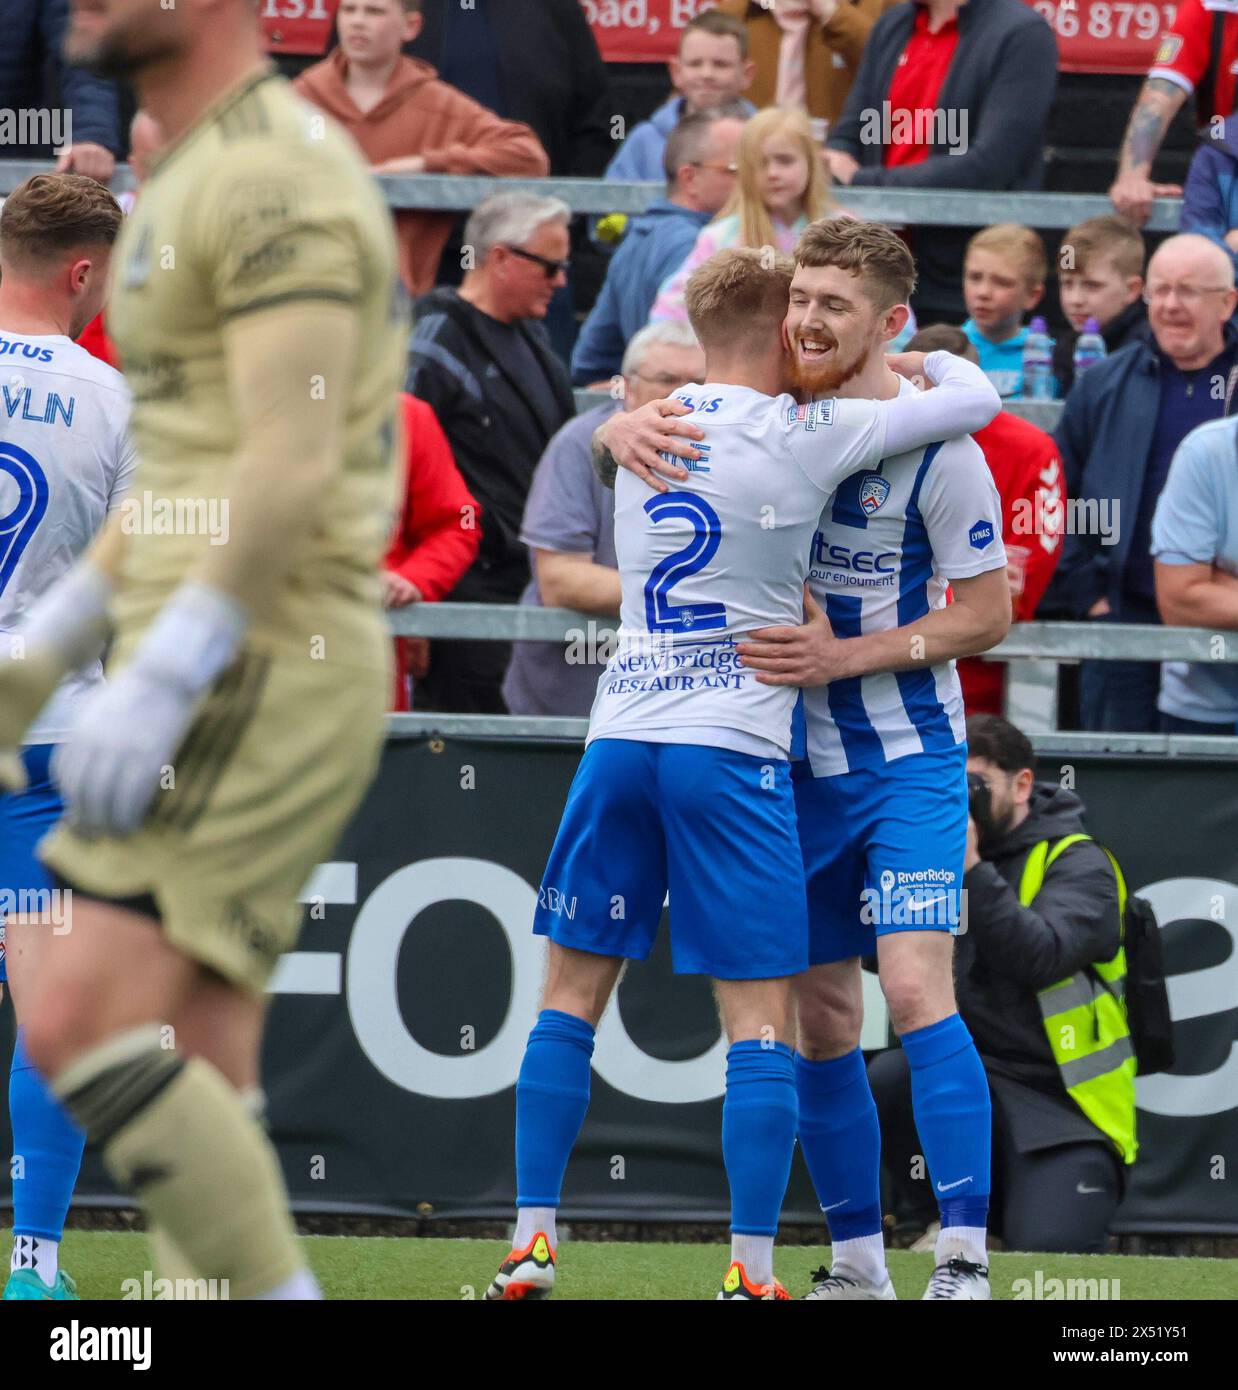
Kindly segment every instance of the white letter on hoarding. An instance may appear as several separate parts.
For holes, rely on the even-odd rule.
[[[544,969],[544,941],[531,933],[536,891],[514,871],[490,861],[471,858],[439,858],[419,861],[394,872],[369,895],[355,919],[347,959],[347,1007],[359,1044],[375,1067],[391,1081],[411,1092],[443,1099],[465,1099],[502,1092],[515,1084],[528,1034],[536,1020]],[[426,1049],[410,1034],[400,1013],[396,981],[399,952],[410,924],[426,908],[443,901],[472,901],[489,911],[504,931],[512,957],[512,994],[502,1027],[490,1043],[476,1051],[447,1056]]]

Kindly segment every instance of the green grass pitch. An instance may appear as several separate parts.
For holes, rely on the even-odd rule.
[[[487,1240],[314,1236],[302,1241],[328,1299],[480,1299],[507,1247]],[[555,1299],[706,1299],[715,1296],[730,1252],[722,1245],[563,1241]],[[1120,1280],[1120,1299],[1238,1299],[1238,1260],[1136,1256],[1078,1256],[995,1253],[991,1258],[991,1283],[995,1299],[1016,1297],[1015,1280],[1035,1281],[1038,1270],[1046,1292],[1049,1280],[1107,1279],[1111,1298]],[[61,1258],[84,1299],[120,1299],[125,1279],[140,1279],[152,1263],[143,1234],[69,1230],[65,1237]],[[811,1274],[827,1255],[824,1247],[787,1246],[776,1252],[776,1273],[796,1298],[809,1291]],[[920,1299],[932,1268],[932,1256],[891,1250],[888,1261],[900,1299]]]

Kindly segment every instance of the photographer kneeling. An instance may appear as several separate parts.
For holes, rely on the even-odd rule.
[[[965,868],[966,926],[955,942],[957,1005],[985,1065],[993,1101],[993,1229],[1011,1250],[1103,1252],[1109,1224],[1123,1193],[1123,1168],[1135,1157],[1134,1058],[1122,1000],[1121,910],[1124,893],[1113,861],[1082,829],[1083,804],[1073,792],[1034,779],[1032,746],[1016,726],[995,715],[975,715],[967,721],[971,812]],[[881,1119],[884,1155],[901,1224],[915,1218],[925,1227],[937,1214],[916,1136],[906,1058],[895,1049],[874,1056],[868,1072]]]

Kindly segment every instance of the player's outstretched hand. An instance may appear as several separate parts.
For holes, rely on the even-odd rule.
[[[0,654],[0,791],[19,792],[26,788],[27,779],[21,753],[23,739],[30,725],[48,699],[64,672],[62,667],[45,648],[14,646],[24,640],[20,632],[7,635],[10,649]]]
[[[758,683],[801,687],[819,686],[849,674],[845,667],[848,645],[846,639],[836,638],[825,612],[816,602],[806,583],[804,609],[806,622],[796,627],[772,627],[755,630],[747,639],[736,643],[742,665],[755,671]]]
[[[64,799],[68,823],[85,838],[129,835],[142,823],[165,776],[175,777],[172,761],[189,725],[195,701],[194,692],[158,679],[133,663],[87,697],[69,737],[53,754],[53,775]]]
[[[174,756],[186,734],[202,696],[236,656],[248,624],[245,614],[232,598],[208,584],[186,581],[170,596],[143,637],[130,662],[115,677],[89,695],[69,737],[53,755],[53,774],[64,798],[68,823],[84,837],[129,835],[141,825],[159,789],[175,787]]]
[[[704,438],[704,430],[681,417],[691,413],[690,407],[675,399],[663,399],[650,402],[634,411],[617,413],[608,418],[595,433],[595,443],[609,453],[618,465],[633,473],[660,493],[670,490],[663,477],[678,482],[688,479],[688,471],[666,455],[693,460],[700,458],[701,454],[690,441]]]

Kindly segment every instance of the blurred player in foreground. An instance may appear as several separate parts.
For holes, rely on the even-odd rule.
[[[793,266],[754,249],[719,252],[692,275],[685,294],[690,320],[706,355],[706,382],[675,393],[704,434],[689,452],[689,482],[680,490],[655,494],[626,472],[616,480],[615,539],[622,591],[620,646],[600,679],[588,741],[539,890],[534,932],[551,937],[543,1009],[530,1036],[517,1086],[516,1150],[518,1220],[512,1249],[486,1294],[491,1300],[545,1297],[553,1287],[557,1212],[566,1164],[586,1112],[595,1030],[626,960],[648,957],[669,887],[675,970],[712,976],[729,1045],[722,1142],[732,1199],[732,1259],[718,1298],[740,1300],[789,1298],[772,1273],[773,1243],[794,1147],[797,1113],[792,1050],[791,981],[808,963],[808,924],[789,763],[795,691],[759,683],[737,663],[736,636],[802,615],[810,545],[824,501],[850,472],[938,437],[961,421],[975,428],[995,415],[1000,401],[978,368],[943,353],[927,359],[930,375],[943,389],[880,402],[854,401],[800,405],[783,391],[787,366],[780,339]],[[641,411],[612,417],[597,432],[602,443],[640,436],[640,424],[611,433],[612,421],[634,421]]]
[[[133,472],[135,459],[127,435],[129,398],[121,375],[73,341],[103,303],[110,255],[122,222],[121,207],[100,183],[78,174],[37,175],[10,193],[0,214],[0,350],[5,366],[5,414],[0,423],[0,640],[0,656],[10,655],[10,639],[32,605],[71,568],[118,505]],[[9,980],[19,1025],[10,1074],[9,1103],[14,1155],[22,1164],[13,1174],[14,1241],[5,1300],[75,1299],[75,1283],[58,1265],[58,1249],[82,1154],[83,1137],[28,1059],[21,1023],[25,1020],[25,983],[45,940],[44,926],[5,925],[5,916],[27,909],[54,911],[60,931],[71,926],[71,903],[52,903],[52,880],[34,850],[64,809],[49,766],[54,747],[66,737],[81,703],[103,678],[97,651],[89,664],[67,676],[26,732],[21,754],[26,790],[0,796],[0,981]]]
[[[227,1280],[231,1298],[320,1296],[296,1243],[277,1159],[242,1091],[256,1091],[265,983],[298,932],[297,896],[315,864],[329,853],[370,779],[380,750],[390,675],[377,569],[395,497],[394,409],[406,329],[395,309],[395,247],[387,212],[355,149],[268,70],[251,0],[79,0],[66,45],[68,59],[129,80],[166,139],[115,250],[110,322],[134,397],[132,427],[139,463],[126,525],[109,524],[89,555],[23,621],[24,657],[0,665],[0,748],[13,749],[52,685],[80,664],[110,625],[115,637],[106,684],[87,698],[54,766],[67,817],[41,848],[57,886],[73,891],[72,931],[48,936],[26,1000],[28,1052],[124,1189],[137,1195],[152,1226],[164,1273]]]

